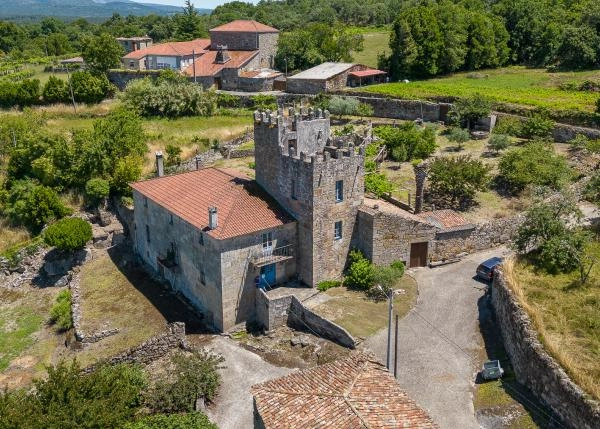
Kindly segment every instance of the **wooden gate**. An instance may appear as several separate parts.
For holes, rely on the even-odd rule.
[[[428,242],[421,242],[419,243],[411,243],[410,256],[410,267],[421,267],[427,265]]]

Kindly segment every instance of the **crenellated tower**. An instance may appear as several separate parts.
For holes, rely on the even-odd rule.
[[[337,278],[343,270],[350,247],[356,221],[358,207],[362,204],[364,195],[364,142],[349,141],[344,138],[331,138],[329,112],[309,109],[298,112],[290,108],[285,117],[283,112],[254,112],[255,159],[256,181],[297,219],[298,225],[297,267],[300,279],[308,285],[314,285],[323,280]]]

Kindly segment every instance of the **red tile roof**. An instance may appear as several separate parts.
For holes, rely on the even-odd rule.
[[[452,210],[448,209],[441,209],[443,210],[438,210],[418,213],[417,216],[431,224],[440,228],[444,228],[444,229],[468,226],[472,224],[468,221],[458,213]]]
[[[220,72],[223,68],[241,68],[250,61],[253,57],[257,55],[259,51],[227,51],[230,57],[230,60],[223,64],[219,64],[215,63],[216,56],[218,51],[207,51],[195,60],[195,68],[196,76],[213,76]],[[194,65],[192,64],[182,71],[184,75],[193,76],[194,72]]]
[[[253,20],[234,20],[234,21],[227,23],[209,30],[211,32],[215,31],[218,32],[247,32],[268,33],[279,32],[279,30]]]
[[[336,429],[401,428],[428,429],[438,427],[420,407],[402,391],[396,381],[385,367],[368,355],[361,353],[336,361],[253,386],[252,390],[257,410],[267,429],[285,429],[293,427],[302,428]]]
[[[218,225],[216,229],[207,231],[208,234],[218,239],[226,239],[275,227],[294,221],[287,213],[252,180],[239,173],[211,167],[195,171],[152,179],[133,183],[131,187],[147,198],[199,229],[205,229],[208,225],[208,207],[216,207],[218,211]]]
[[[196,40],[181,42],[171,42],[152,45],[150,47],[132,52],[123,57],[125,59],[140,59],[150,55],[173,56],[190,56],[195,51],[197,55],[201,54],[210,48],[210,39],[194,39]]]
[[[375,69],[368,69],[366,70],[354,71],[349,73],[349,75],[357,77],[364,77],[380,75],[387,74],[385,71],[383,71]]]

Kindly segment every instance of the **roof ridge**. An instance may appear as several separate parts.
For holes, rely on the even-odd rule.
[[[359,378],[368,365],[371,361],[368,358],[363,361],[358,370],[356,375],[350,384],[347,390],[343,393],[343,397],[344,401],[349,407],[352,411],[359,419],[367,429],[370,429],[370,426],[357,409],[350,403],[349,396],[351,391]],[[361,358],[360,354],[357,358]]]

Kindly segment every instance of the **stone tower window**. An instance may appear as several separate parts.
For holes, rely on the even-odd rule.
[[[334,225],[334,239],[337,240],[341,240],[342,238],[342,221],[336,221]]]
[[[145,226],[146,234],[146,238],[148,243],[150,243],[151,239],[150,238],[150,229],[148,225]]]
[[[335,186],[335,194],[336,202],[340,202],[343,201],[344,197],[343,192],[343,180],[337,180]]]
[[[200,278],[201,284],[205,285],[206,284],[205,273],[203,269],[201,269],[200,274]]]
[[[291,181],[291,198],[295,200],[297,199],[296,186],[296,182],[293,178]]]
[[[200,233],[199,239],[199,243],[200,245],[204,245],[204,237],[202,233]]]

